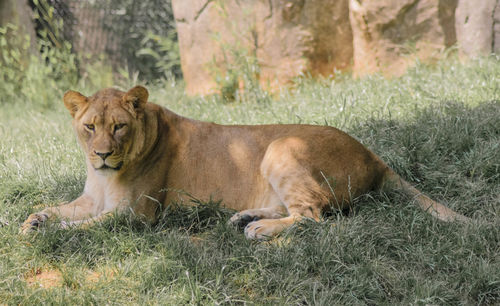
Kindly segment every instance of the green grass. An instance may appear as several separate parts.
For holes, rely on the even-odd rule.
[[[500,297],[500,60],[492,56],[468,63],[444,62],[434,67],[418,66],[399,78],[388,80],[376,76],[360,80],[342,76],[336,80],[298,80],[294,88],[277,93],[271,101],[249,100],[242,103],[223,103],[219,97],[188,98],[183,95],[183,85],[168,81],[150,86],[151,100],[192,118],[230,124],[291,123],[327,124],[344,129],[378,154],[399,173],[429,195],[477,221],[472,225],[444,224],[413,207],[411,200],[395,192],[387,194],[373,193],[356,199],[356,209],[348,214],[333,213],[320,222],[303,222],[270,242],[248,242],[241,233],[225,224],[232,212],[223,208],[223,203],[201,203],[194,207],[169,207],[158,224],[150,226],[121,215],[87,230],[46,227],[31,236],[18,236],[19,224],[40,205],[52,205],[75,198],[82,190],[85,178],[84,160],[72,132],[70,118],[60,100],[48,100],[42,97],[60,96],[68,88],[46,89],[39,87],[40,95],[26,94],[22,98],[2,102],[0,109],[0,303],[13,304],[245,304],[435,304],[499,304]],[[56,287],[44,288],[27,282],[33,274],[58,271],[61,278]],[[90,95],[96,88],[81,82],[74,89]],[[134,82],[120,84],[126,89]]]

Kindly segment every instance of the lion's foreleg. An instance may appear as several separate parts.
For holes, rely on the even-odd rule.
[[[93,217],[85,219],[73,221],[62,221],[62,225],[63,227],[67,227],[78,226],[79,228],[83,228],[85,229],[95,224],[103,221],[113,216],[113,212],[105,212]]]
[[[36,228],[48,220],[60,220],[65,222],[62,225],[77,221],[83,220],[94,217],[98,213],[96,210],[95,205],[91,198],[84,194],[70,203],[66,203],[53,207],[49,207],[39,212],[31,214],[24,222],[21,227],[21,233],[27,233]]]

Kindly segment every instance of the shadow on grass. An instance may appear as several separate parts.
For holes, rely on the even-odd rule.
[[[499,215],[498,198],[498,186],[500,182],[500,100],[482,102],[479,107],[470,107],[458,102],[444,102],[431,107],[415,110],[414,117],[404,121],[384,120],[368,120],[354,127],[350,131],[384,160],[398,173],[426,193],[468,216],[488,219]]]

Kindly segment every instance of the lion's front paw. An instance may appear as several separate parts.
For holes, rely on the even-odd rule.
[[[48,219],[48,215],[44,213],[36,213],[32,214],[25,220],[20,229],[21,234],[26,234],[32,231],[36,228],[37,228]]]

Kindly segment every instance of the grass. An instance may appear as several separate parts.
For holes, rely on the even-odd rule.
[[[348,214],[333,213],[320,222],[304,221],[274,240],[259,243],[247,241],[241,233],[225,224],[231,213],[220,203],[200,203],[192,208],[169,206],[159,224],[150,226],[121,215],[87,230],[46,227],[30,236],[18,236],[18,227],[27,216],[41,207],[73,199],[81,192],[85,178],[84,160],[72,133],[69,116],[60,100],[42,100],[56,93],[43,93],[0,103],[0,302],[8,304],[283,304],[451,304],[500,304],[500,193],[500,60],[491,56],[469,63],[443,62],[433,67],[419,65],[400,78],[388,80],[375,76],[358,81],[344,75],[335,80],[298,80],[294,88],[277,93],[272,100],[227,104],[218,97],[190,98],[183,96],[183,85],[168,81],[150,86],[151,100],[189,117],[223,123],[311,123],[332,125],[346,130],[378,154],[399,173],[427,194],[477,221],[472,225],[446,224],[437,221],[412,206],[411,200],[395,192],[387,194],[373,193],[356,199],[356,209]],[[96,89],[81,82],[75,89],[89,95]],[[69,88],[58,88],[59,94]]]

